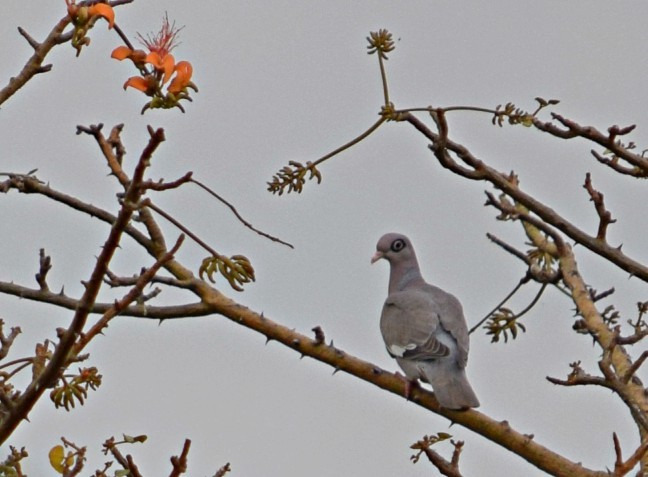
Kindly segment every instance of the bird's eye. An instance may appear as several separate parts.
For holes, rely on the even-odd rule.
[[[406,246],[406,242],[402,239],[397,239],[392,242],[391,247],[390,247],[393,252],[399,252],[405,248]]]

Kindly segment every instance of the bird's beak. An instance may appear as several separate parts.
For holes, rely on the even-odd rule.
[[[384,257],[384,255],[382,252],[378,251],[372,256],[371,260],[371,264],[372,264]]]

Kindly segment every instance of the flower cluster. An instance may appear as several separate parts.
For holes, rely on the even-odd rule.
[[[65,0],[67,7],[68,14],[74,26],[74,30],[71,42],[72,46],[77,50],[77,57],[80,54],[82,47],[90,44],[90,40],[87,36],[87,32],[93,26],[95,18],[101,17],[107,20],[109,24],[109,29],[113,28],[114,24],[114,13],[113,9],[110,5],[103,3],[97,3],[90,5],[77,5],[75,0]]]
[[[198,90],[195,84],[191,81],[193,70],[191,63],[187,61],[180,61],[176,63],[174,56],[170,53],[177,45],[178,32],[183,28],[176,28],[175,23],[171,24],[165,14],[162,27],[158,33],[146,35],[148,37],[139,36],[140,41],[149,52],[125,46],[117,47],[112,53],[112,58],[119,60],[130,59],[142,75],[140,76],[133,76],[124,83],[124,89],[131,87],[144,93],[152,99],[143,107],[142,114],[148,109],[162,108],[166,109],[177,107],[184,113],[184,109],[179,102],[183,100],[191,101],[188,89]]]

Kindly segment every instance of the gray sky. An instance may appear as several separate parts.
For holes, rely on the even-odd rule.
[[[465,182],[439,167],[428,150],[426,141],[405,124],[389,124],[358,146],[322,166],[323,184],[308,183],[303,194],[274,197],[265,191],[267,179],[290,160],[314,160],[360,133],[375,121],[383,99],[376,58],[365,55],[368,31],[387,27],[398,41],[387,63],[392,99],[397,107],[468,105],[491,107],[510,101],[525,109],[535,108],[534,96],[561,99],[555,111],[604,130],[612,124],[640,124],[632,139],[645,145],[648,63],[647,5],[643,2],[313,1],[192,2],[188,8],[176,2],[139,0],[116,10],[116,21],[129,36],[158,29],[164,12],[184,28],[175,56],[192,62],[199,92],[185,110],[139,113],[145,98],[140,92],[120,88],[133,71],[131,65],[109,59],[119,39],[99,23],[79,59],[69,45],[57,48],[49,58],[54,70],[33,80],[0,111],[0,171],[25,172],[38,167],[38,177],[56,187],[115,212],[117,187],[90,136],[75,136],[75,125],[125,123],[124,138],[131,167],[146,141],[146,124],[166,128],[167,140],[155,155],[150,177],[173,179],[189,171],[235,204],[242,215],[256,226],[296,245],[293,251],[248,232],[223,206],[191,186],[153,198],[224,254],[247,254],[257,270],[257,281],[239,295],[219,282],[226,294],[273,319],[306,333],[316,324],[345,351],[394,371],[397,367],[384,350],[377,323],[387,287],[387,264],[368,265],[378,238],[387,231],[402,231],[412,238],[426,278],[460,298],[470,325],[475,323],[512,289],[524,272],[523,265],[487,241],[489,231],[525,249],[519,225],[494,221],[495,211],[483,207],[485,184]],[[409,446],[426,434],[446,431],[466,443],[461,467],[466,476],[533,475],[540,474],[520,459],[463,429],[377,388],[298,355],[218,316],[163,323],[119,317],[91,347],[91,361],[104,374],[104,384],[82,407],[69,414],[42,400],[9,443],[31,450],[26,472],[42,476],[48,467],[46,452],[62,435],[90,449],[88,474],[104,461],[99,445],[111,435],[148,433],[148,443],[130,448],[145,475],[167,475],[169,455],[179,454],[185,436],[192,439],[189,475],[211,475],[228,460],[235,476],[431,475],[433,466],[424,461],[412,466]],[[525,320],[528,332],[512,343],[492,345],[482,331],[473,335],[468,373],[485,412],[590,468],[613,466],[612,432],[616,430],[628,455],[638,443],[627,412],[603,389],[556,388],[543,378],[567,376],[569,363],[581,359],[586,370],[595,372],[598,353],[588,338],[572,333],[572,303],[552,290]],[[491,165],[519,173],[523,187],[593,233],[597,217],[581,184],[589,170],[617,220],[608,238],[636,258],[645,259],[645,191],[639,182],[615,176],[594,162],[584,141],[565,142],[522,127],[494,128],[488,115],[458,113],[450,117],[451,132]],[[0,279],[33,286],[40,246],[53,258],[50,286],[78,297],[108,230],[106,226],[38,198],[13,194],[0,198],[3,221]],[[0,57],[3,81],[16,74],[32,51],[15,30],[18,25],[40,40],[65,13],[64,0],[3,0]],[[32,353],[34,340],[54,339],[56,327],[69,324],[70,312],[0,296],[0,317],[25,331],[14,351]],[[587,281],[597,289],[618,288],[613,302],[627,319],[635,317],[635,302],[646,300],[644,285],[607,266],[580,247],[577,258]],[[151,261],[126,243],[111,266],[114,272],[129,276]],[[203,256],[202,250],[186,241],[179,258],[197,269]],[[537,290],[532,284],[513,304],[520,310]],[[178,295],[163,292],[158,303],[172,303]],[[168,226],[169,241],[178,234]],[[451,446],[437,448],[450,456]]]

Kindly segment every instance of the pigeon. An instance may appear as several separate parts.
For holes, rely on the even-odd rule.
[[[417,379],[430,384],[440,406],[453,410],[463,410],[480,406],[479,402],[467,379],[465,371],[469,348],[469,335],[461,304],[454,296],[426,282],[421,274],[415,252],[409,239],[402,234],[388,233],[381,237],[371,260],[372,264],[381,259],[386,259],[390,264],[388,295],[383,307],[380,323],[381,332],[388,352],[397,362],[408,380],[405,393],[407,399]]]

